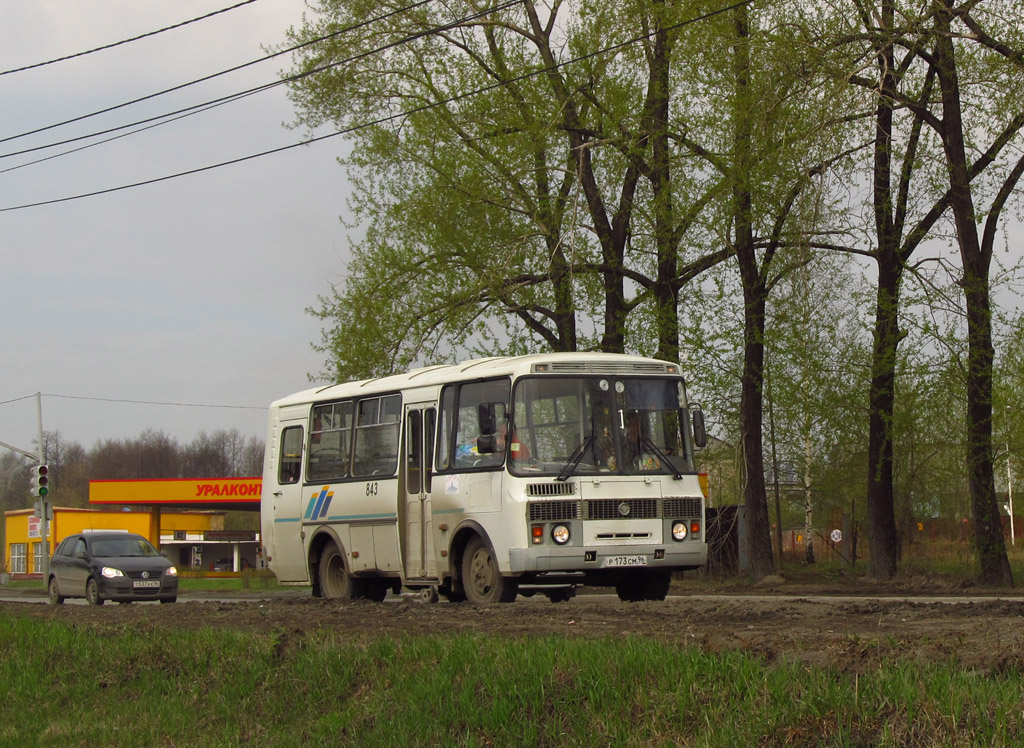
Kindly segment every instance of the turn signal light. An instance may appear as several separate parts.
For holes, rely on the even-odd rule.
[[[533,544],[539,544],[543,543],[544,537],[544,527],[541,525],[532,525],[531,530],[532,540]]]

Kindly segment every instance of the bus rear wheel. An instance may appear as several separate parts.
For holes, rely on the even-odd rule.
[[[634,572],[626,575],[619,580],[615,586],[619,599],[626,602],[663,601],[667,595],[671,581],[671,571],[648,571],[646,572]]]
[[[326,546],[321,556],[318,567],[319,583],[322,597],[328,599],[353,599],[361,596],[361,585],[348,571],[345,557],[335,545],[331,544]]]
[[[511,602],[515,600],[519,584],[515,579],[503,577],[490,549],[478,535],[471,540],[464,551],[462,569],[462,583],[468,602],[480,605]]]

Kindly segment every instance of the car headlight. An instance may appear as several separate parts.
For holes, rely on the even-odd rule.
[[[672,524],[671,534],[674,540],[679,541],[685,540],[687,536],[687,524],[683,521],[677,521]]]
[[[559,524],[554,527],[551,532],[552,541],[559,545],[564,545],[569,542],[570,536],[569,528],[565,525]]]
[[[177,576],[177,570],[175,566],[172,566],[167,569],[166,568],[165,574],[169,576]]]
[[[122,571],[118,569],[110,567],[102,567],[101,571],[101,575],[106,578],[110,578],[123,577],[124,575]]]

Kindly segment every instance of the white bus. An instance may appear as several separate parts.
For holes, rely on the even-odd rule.
[[[705,501],[694,461],[694,447],[704,445],[704,422],[699,408],[689,409],[679,364],[626,355],[595,353],[562,353],[476,360],[450,366],[427,367],[406,374],[311,389],[274,402],[270,407],[262,495],[262,536],[267,563],[282,584],[311,585],[316,597],[383,599],[389,590],[435,590],[452,601],[510,602],[518,595],[541,593],[556,601],[570,599],[579,585],[613,586],[622,600],[664,600],[673,571],[699,568],[706,563]]]

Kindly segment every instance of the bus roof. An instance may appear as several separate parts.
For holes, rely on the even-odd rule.
[[[533,354],[509,357],[497,357],[469,360],[456,364],[424,367],[404,373],[372,379],[325,385],[295,393],[272,403],[272,408],[355,396],[362,394],[403,390],[409,388],[503,376],[520,376],[537,371],[538,366],[548,365],[547,372],[555,374],[576,374],[591,373],[618,374],[679,375],[682,367],[676,363],[634,355],[597,352],[562,352]]]

